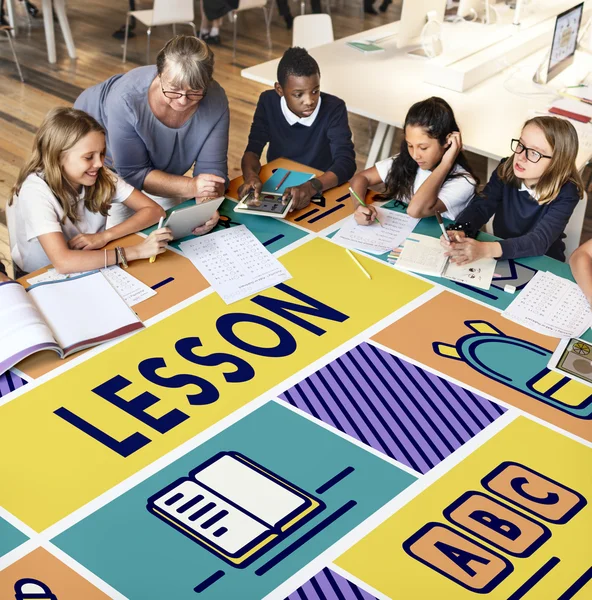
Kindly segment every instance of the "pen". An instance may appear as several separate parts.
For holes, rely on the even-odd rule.
[[[159,229],[162,227],[164,219],[164,217],[161,217],[159,221],[157,229]],[[150,263],[154,263],[156,259],[156,256],[152,256],[148,259]]]
[[[592,105],[592,100],[573,95],[565,92],[558,92],[557,91],[558,95],[571,99],[582,102],[586,104]]]
[[[359,196],[350,186],[349,188],[350,194],[354,196],[354,197],[362,206],[366,207],[368,206]],[[377,216],[375,220],[382,228],[382,224],[378,218]]]
[[[371,280],[372,278],[371,276],[352,253],[349,249],[346,248],[346,251],[348,254],[366,276],[367,278]]]
[[[440,213],[436,212],[435,214],[436,218],[445,238],[449,243],[451,241],[449,236],[444,226],[444,224]]]
[[[291,171],[287,171],[279,183],[275,188],[275,191],[278,191],[284,183],[288,177],[291,173]]]

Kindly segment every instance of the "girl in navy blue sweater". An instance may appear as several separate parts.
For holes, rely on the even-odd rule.
[[[564,230],[578,202],[584,197],[584,186],[575,164],[578,148],[577,132],[569,121],[554,117],[540,116],[527,120],[518,139],[512,139],[511,146],[513,156],[502,161],[483,190],[457,218],[456,223],[463,230],[451,232],[451,243],[442,238],[448,256],[457,264],[465,264],[484,257],[507,258],[546,255],[565,262]],[[479,230],[493,216],[493,234],[504,239],[494,242],[481,242],[466,236],[467,232]]]

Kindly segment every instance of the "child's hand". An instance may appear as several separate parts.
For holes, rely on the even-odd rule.
[[[356,209],[354,213],[354,217],[357,224],[362,225],[370,225],[375,222],[375,220],[377,217],[377,213],[376,208],[371,205],[365,206],[359,205]]]
[[[451,132],[447,137],[447,141],[448,147],[442,158],[442,162],[445,162],[451,169],[454,164],[459,154],[462,150],[462,140],[460,132]]]
[[[443,247],[447,250],[451,248],[451,243],[455,242],[459,242],[465,238],[466,236],[465,232],[461,230],[448,230],[447,233],[450,239],[450,242],[448,242],[443,234],[440,238],[440,242]]]
[[[211,231],[217,224],[220,216],[217,210],[212,217],[203,225],[192,230],[192,234],[198,236],[203,235]]]
[[[309,205],[312,197],[316,194],[316,191],[309,181],[298,186],[288,188],[283,192],[282,201],[284,205],[288,203],[291,197],[293,200],[290,210],[290,212],[301,210]]]
[[[104,231],[99,233],[89,234],[91,233],[84,234],[80,234],[69,240],[68,245],[71,250],[94,250],[103,248],[110,240],[108,233]]]
[[[239,200],[245,197],[247,194],[252,193],[253,195],[253,200],[257,202],[262,188],[262,183],[258,176],[254,175],[253,176],[246,178],[243,184],[239,187],[238,192],[238,196]]]
[[[167,242],[171,241],[173,237],[171,230],[167,227],[163,227],[152,232],[143,242],[133,247],[135,251],[133,259],[138,259],[147,258],[161,254],[166,251]]]
[[[463,237],[458,241],[451,241],[451,243],[447,245],[447,250],[444,254],[449,257],[452,262],[459,265],[464,265],[489,256],[487,244],[470,238]]]

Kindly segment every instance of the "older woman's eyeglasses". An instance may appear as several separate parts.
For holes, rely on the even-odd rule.
[[[161,78],[161,89],[164,96],[170,99],[179,99],[184,96],[190,101],[201,101],[206,95],[206,90],[204,90],[197,92],[190,91],[185,93],[176,91],[165,90]]]
[[[542,154],[536,150],[526,147],[517,139],[512,139],[511,143],[511,147],[512,151],[516,154],[520,154],[525,151],[527,160],[533,163],[537,163],[543,158],[551,159],[553,157],[546,155]]]

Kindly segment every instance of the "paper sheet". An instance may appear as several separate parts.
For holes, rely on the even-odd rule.
[[[489,290],[496,267],[497,261],[491,258],[483,258],[464,265],[458,265],[449,261],[444,272],[444,277],[451,280],[485,290]]]
[[[180,248],[228,305],[292,278],[290,274],[284,267],[245,226],[241,225],[181,243]]]
[[[553,354],[547,365],[549,369],[556,371],[586,385],[592,385],[592,344],[583,340],[575,338],[567,338],[561,340],[557,348]]]
[[[548,272],[539,271],[504,312],[502,316],[540,333],[554,337],[563,338],[573,338],[580,337],[592,324],[592,311],[583,293],[575,283]]]
[[[381,225],[374,223],[370,225],[358,225],[352,214],[332,239],[332,241],[346,248],[361,250],[377,255],[386,253],[400,245],[411,233],[419,221],[405,214],[381,208],[377,208],[378,215]]]
[[[129,307],[133,306],[155,295],[158,293],[133,276],[129,272],[116,265],[100,270],[109,282],[123,299]],[[84,273],[80,273],[60,274],[53,268],[44,273],[26,280],[32,285],[38,283],[53,281],[59,281],[76,277]]]

